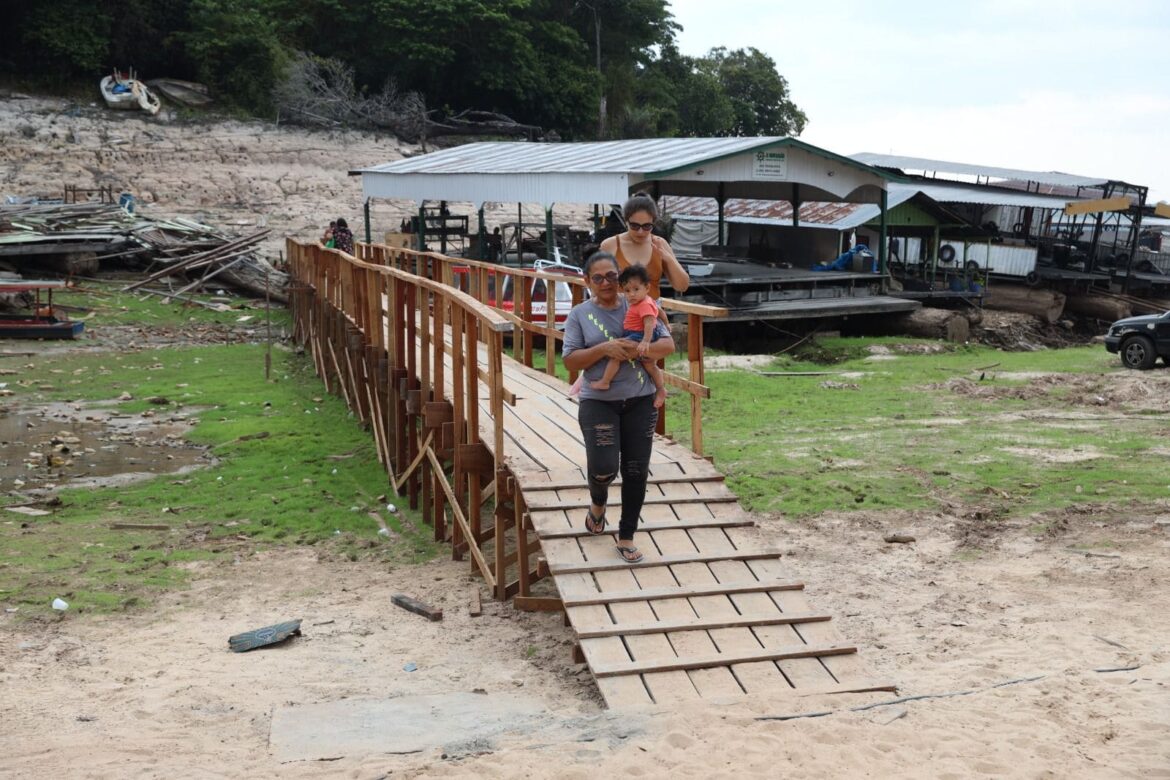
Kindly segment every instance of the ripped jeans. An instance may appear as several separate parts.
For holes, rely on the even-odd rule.
[[[615,479],[620,467],[622,477],[621,494],[622,504],[618,538],[627,541],[633,539],[645,498],[649,464],[658,412],[653,406],[654,394],[649,394],[620,401],[580,400],[579,419],[586,449],[588,482],[592,504],[605,507],[607,503],[609,486]]]

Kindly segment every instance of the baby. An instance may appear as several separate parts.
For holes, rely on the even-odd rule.
[[[619,274],[618,281],[629,305],[623,324],[623,338],[639,341],[638,350],[643,366],[654,382],[656,390],[654,408],[663,407],[666,395],[663,372],[654,361],[646,357],[648,346],[659,338],[655,331],[659,316],[659,309],[655,301],[649,295],[649,277],[645,266],[631,265]],[[622,361],[612,358],[607,363],[602,379],[589,383],[593,389],[607,390],[618,371]]]

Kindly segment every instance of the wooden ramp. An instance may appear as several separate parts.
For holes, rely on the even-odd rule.
[[[285,243],[296,284],[290,288],[295,337],[306,346],[328,390],[341,396],[373,433],[378,454],[396,490],[402,490],[456,559],[468,555],[496,599],[514,598],[517,607],[563,609],[606,702],[615,708],[692,700],[773,699],[810,694],[892,690],[868,680],[855,649],[838,637],[829,616],[811,606],[776,552],[764,547],[759,533],[711,463],[668,438],[656,437],[637,542],[646,561],[632,566],[616,555],[612,535],[591,536],[582,527],[589,500],[584,474],[585,454],[576,405],[546,359],[546,373],[531,368],[533,335],[553,341],[560,335],[551,325],[533,329],[524,317],[512,321],[480,300],[502,274],[515,274],[521,310],[531,313],[526,288],[541,274],[477,265],[467,293],[454,287],[453,259],[385,247],[360,246],[370,262],[291,240]],[[701,315],[689,311],[687,356],[690,378],[673,377],[672,386],[691,394],[691,437],[701,442],[699,398],[710,392],[703,382]],[[537,596],[530,585],[542,577],[552,577],[560,597]],[[511,334],[526,365],[504,354],[504,333]],[[615,533],[621,492],[614,485],[609,512]]]
[[[610,488],[609,533],[595,537],[583,530],[589,496],[584,475],[585,450],[576,416],[578,403],[567,396],[568,384],[504,357],[505,384],[514,394],[514,405],[505,406],[506,459],[527,512],[527,525],[538,537],[547,566],[586,661],[609,707],[639,706],[700,699],[775,698],[795,695],[893,690],[895,686],[871,681],[854,647],[841,639],[828,615],[809,605],[800,582],[793,582],[778,553],[762,547],[752,518],[742,509],[713,464],[666,437],[656,437],[647,494],[636,541],[646,560],[631,566],[616,555],[613,538],[620,509],[620,479]],[[480,424],[485,430],[494,425],[482,394]]]

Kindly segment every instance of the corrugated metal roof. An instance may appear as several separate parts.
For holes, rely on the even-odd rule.
[[[468,144],[360,170],[365,197],[482,202],[587,203],[622,203],[634,188],[645,187],[661,194],[712,195],[724,186],[728,197],[783,197],[799,185],[810,199],[874,202],[889,181],[901,181],[899,176],[789,137],[749,137],[741,138],[679,138],[573,143],[485,142]]]
[[[1057,186],[1086,187],[1098,187],[1108,183],[1108,179],[1055,172],[1046,172],[986,166],[897,155],[869,153],[851,155],[854,160],[870,165],[907,171],[919,171],[960,175],[988,177],[1011,180],[1026,181]]]
[[[785,137],[735,137],[731,138],[678,138],[569,143],[483,142],[459,146],[360,170],[360,173],[495,174],[548,173],[653,173],[695,165],[709,160],[787,141]]]
[[[844,230],[852,229],[880,217],[880,207],[876,205],[833,202],[803,202],[800,206],[799,227]],[[792,225],[793,205],[787,201],[779,200],[729,199],[724,204],[724,221],[745,224]],[[714,199],[698,197],[668,197],[663,204],[663,210],[676,218],[685,218],[712,222],[718,218],[718,205]],[[890,185],[886,206],[891,209],[910,199],[917,193],[916,189],[902,185]]]
[[[912,185],[892,185],[891,194],[895,187],[910,186],[939,203],[964,203],[994,206],[1012,206],[1051,209],[1063,209],[1071,199],[1067,197],[998,189],[979,185],[944,182],[919,182]]]

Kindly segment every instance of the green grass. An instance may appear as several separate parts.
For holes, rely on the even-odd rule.
[[[1078,375],[1107,384],[1104,375],[1117,370],[1116,359],[1098,346],[1027,353],[1004,353],[981,347],[953,347],[937,355],[900,352],[897,345],[921,343],[903,339],[825,339],[812,350],[823,363],[781,356],[771,371],[845,371],[846,375],[769,377],[746,371],[707,372],[712,398],[702,403],[704,450],[729,477],[729,483],[749,508],[800,516],[853,509],[938,509],[953,501],[984,505],[1013,516],[1080,503],[1146,501],[1170,498],[1164,458],[1146,453],[1164,443],[1165,416],[1074,403],[1066,386],[1038,384],[1009,374],[1043,372]],[[677,439],[690,441],[689,398],[673,393],[668,403],[668,429]],[[873,345],[885,346],[895,357],[890,360],[867,360]],[[947,380],[967,380],[958,393]],[[825,388],[826,381],[846,387]]]
[[[279,334],[281,328],[288,329],[292,322],[286,308],[274,305],[266,315],[264,302],[249,302],[246,309],[240,300],[233,305],[222,303],[222,299],[214,302],[230,308],[224,312],[181,301],[166,302],[158,296],[141,292],[121,292],[122,283],[85,281],[79,283],[79,287],[54,292],[53,301],[71,308],[69,314],[72,319],[86,321],[88,327],[107,325],[140,325],[150,327],[176,327],[194,325],[216,325],[249,327],[262,334],[268,316],[274,332]],[[212,304],[212,295],[189,293],[182,297]],[[146,285],[151,289],[161,289],[161,285]],[[243,317],[251,318],[241,323]]]
[[[325,543],[348,559],[372,557],[394,563],[427,560],[437,552],[429,528],[397,498],[390,499],[400,511],[390,515],[379,496],[389,491],[386,474],[377,460],[372,437],[336,397],[326,395],[306,358],[281,351],[274,354],[273,381],[264,380],[264,348],[257,344],[148,350],[131,354],[52,354],[33,359],[22,369],[13,400],[29,405],[63,399],[79,404],[131,394],[134,398],[119,405],[124,413],[179,411],[199,416],[190,440],[208,447],[219,463],[213,467],[120,488],[64,491],[63,506],[50,516],[0,522],[0,600],[45,611],[53,596],[62,596],[76,608],[101,611],[147,604],[153,591],[183,585],[189,562],[222,557],[260,545]],[[111,530],[113,522],[170,523],[171,532]],[[367,512],[379,508],[395,540],[379,536],[377,523]],[[147,403],[147,397],[166,396],[167,406]]]

